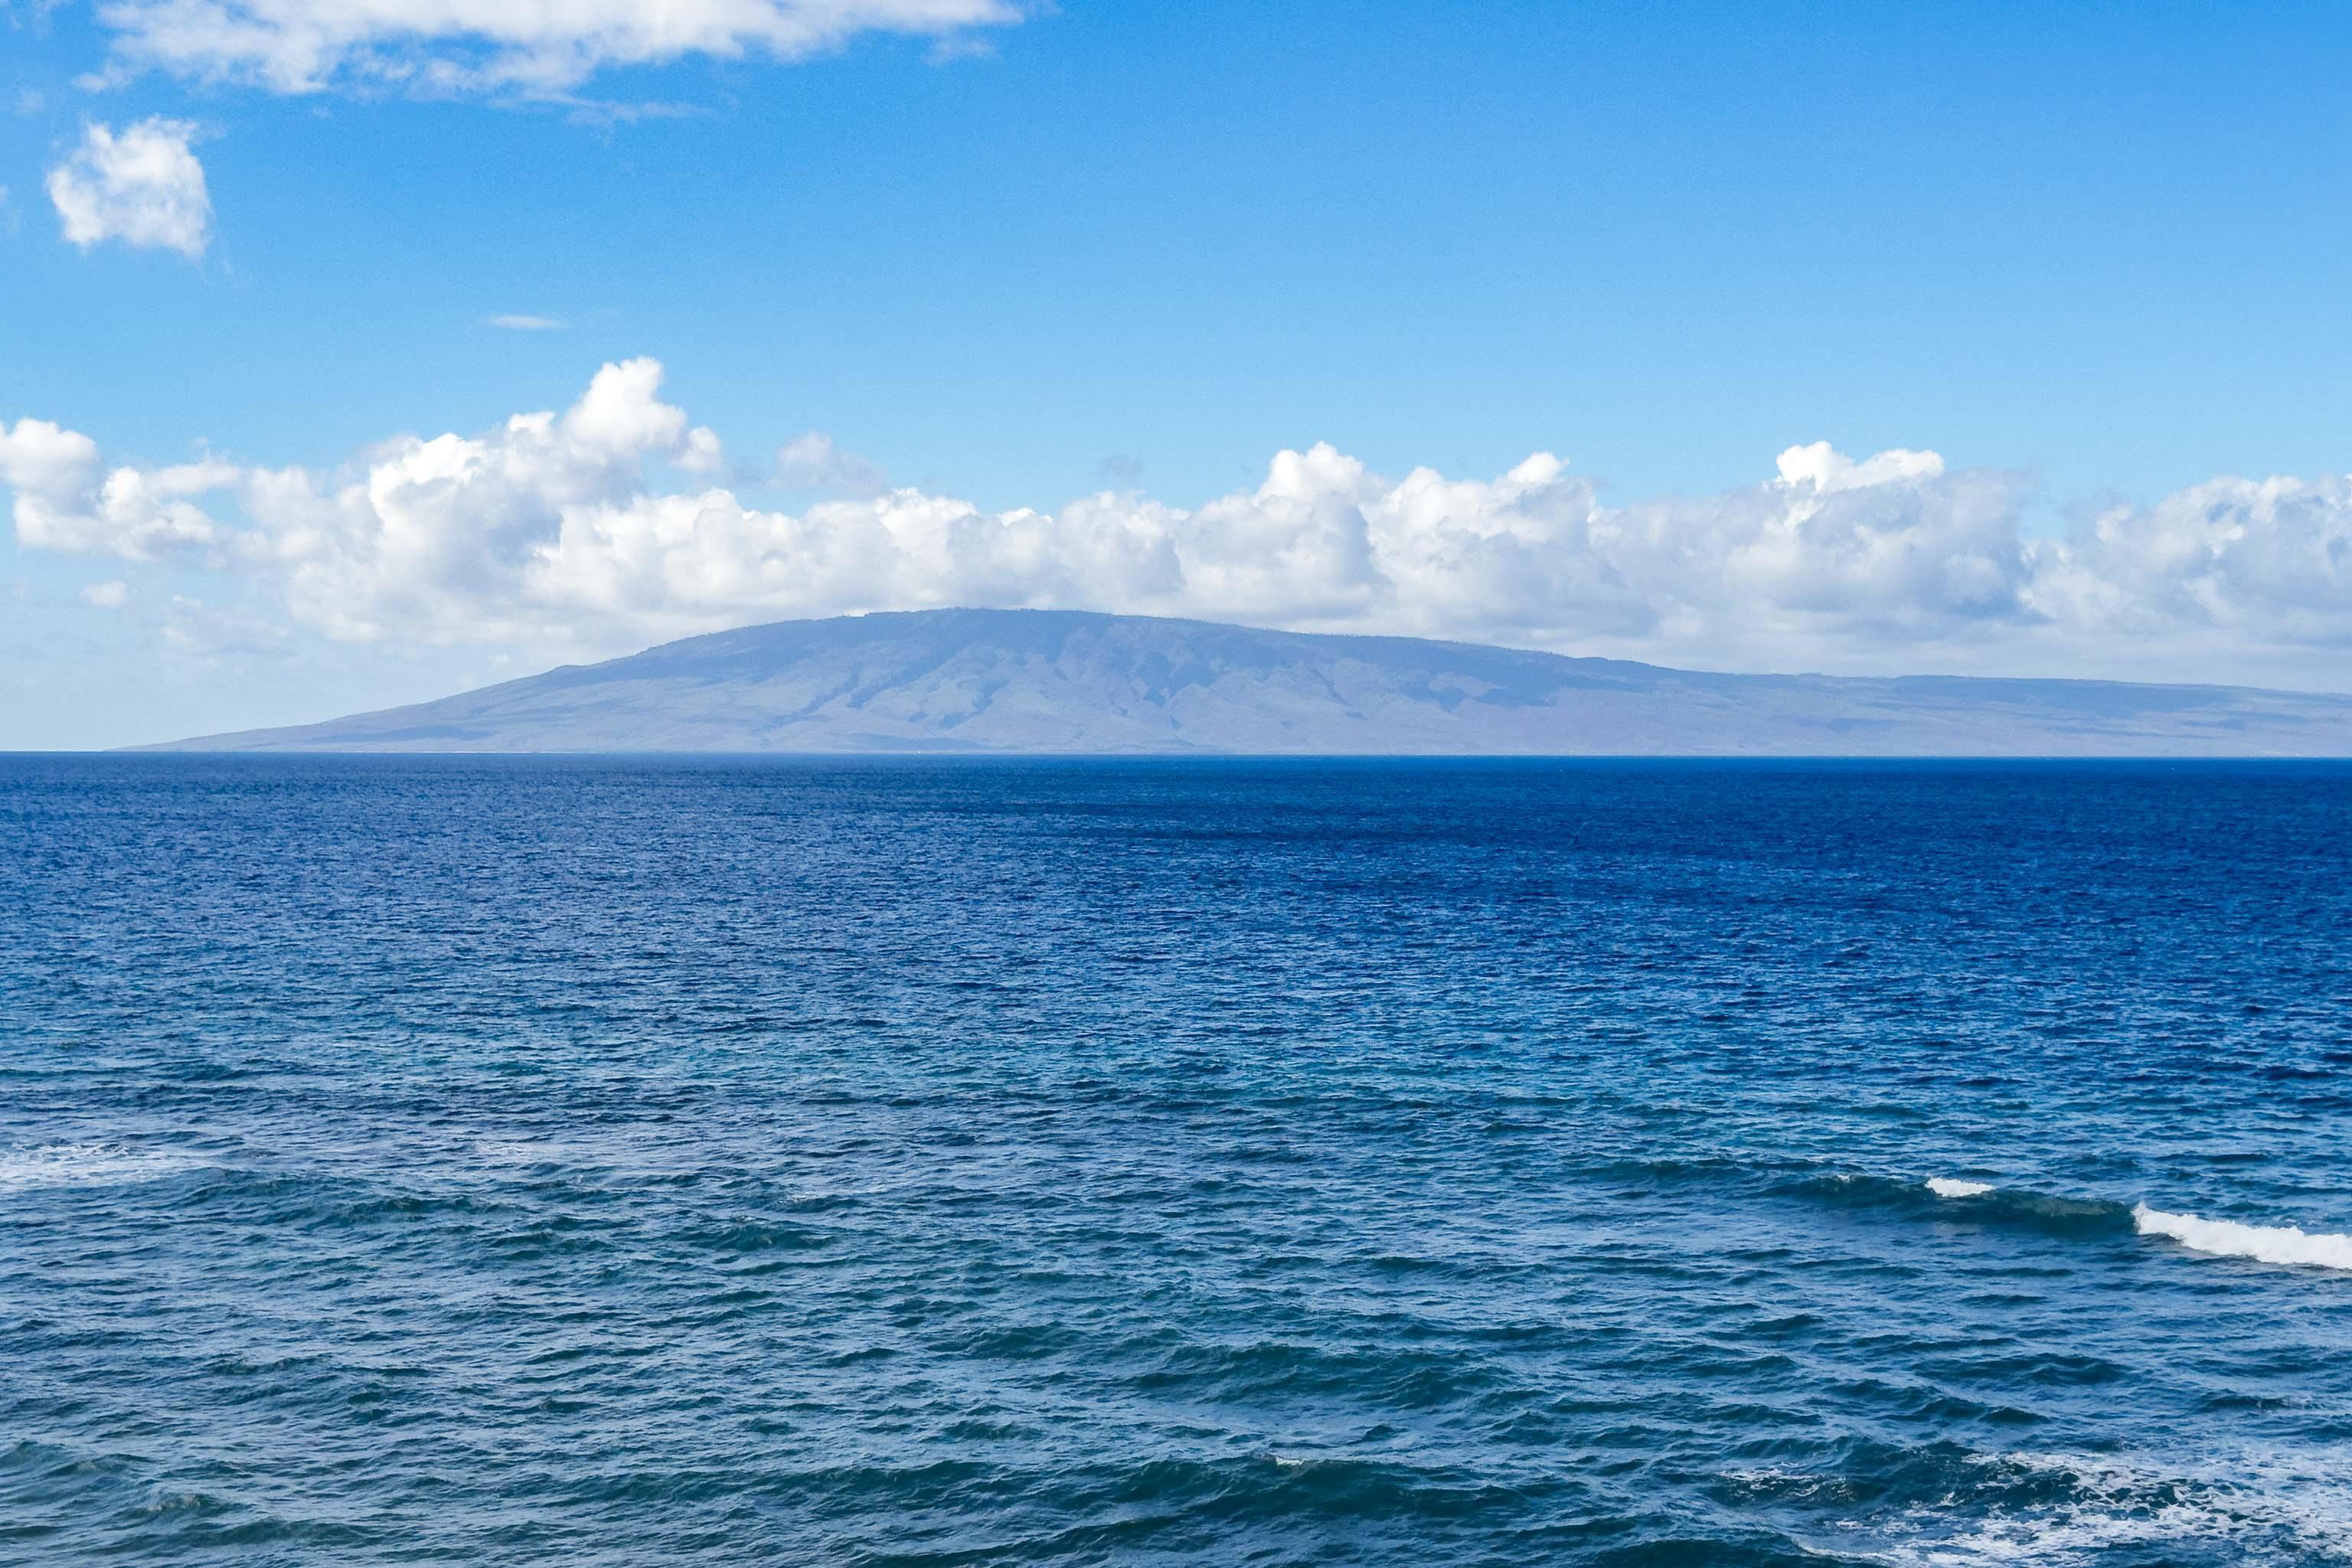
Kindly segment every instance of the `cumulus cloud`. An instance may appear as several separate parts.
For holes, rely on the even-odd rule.
[[[204,170],[190,145],[196,128],[188,122],[154,116],[116,132],[106,124],[89,124],[74,153],[48,173],[46,187],[59,216],[65,238],[85,250],[111,239],[134,247],[169,248],[194,259],[201,258],[210,240],[212,212]]]
[[[839,47],[862,33],[896,33],[945,41],[1022,19],[1017,0],[100,0],[97,16],[113,36],[111,79],[154,68],[195,79],[244,81],[285,93],[308,93],[336,86],[373,87],[441,95],[482,92],[560,96],[609,67],[658,64],[693,56],[796,59]]]
[[[108,553],[136,562],[220,543],[227,533],[190,499],[233,484],[240,473],[233,465],[209,460],[148,469],[127,467],[103,472],[96,442],[52,423],[27,418],[0,428],[0,479],[14,493],[12,514],[17,542],[25,547],[82,553]]]
[[[2287,646],[2342,650],[2352,644],[2352,479],[2336,474],[2314,479],[2221,478],[2183,489],[2147,508],[2111,507],[2097,513],[2074,535],[2038,552],[2032,597],[2036,607],[2058,622],[2119,637],[2162,639],[2185,627],[2219,642],[2264,639]]]
[[[1493,479],[1454,479],[1424,468],[1391,479],[1328,445],[1276,454],[1258,484],[1190,509],[1108,489],[1047,510],[993,510],[887,480],[814,434],[782,448],[779,473],[835,495],[796,511],[769,510],[697,478],[721,470],[719,439],[661,395],[661,366],[643,359],[605,365],[569,409],[517,416],[481,435],[397,437],[334,469],[241,468],[214,459],[163,468],[105,467],[87,437],[34,419],[0,431],[0,477],[12,488],[20,544],[138,559],[186,552],[258,584],[293,622],[336,640],[416,645],[493,644],[541,657],[622,650],[665,637],[783,616],[956,605],[1085,608],[1229,619],[1287,627],[1435,636],[1728,668],[2137,673],[2213,679],[2352,646],[2352,479],[2218,479],[2147,506],[2098,512],[2061,540],[2027,538],[2019,521],[2031,487],[2014,473],[1950,468],[1934,452],[1895,450],[1853,460],[1821,444],[1789,448],[1768,479],[1715,494],[1608,505],[1558,458],[1540,452]]]

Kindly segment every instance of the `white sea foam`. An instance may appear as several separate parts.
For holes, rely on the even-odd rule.
[[[2018,1454],[1978,1457],[1990,1479],[2017,1479],[2020,1473],[2059,1477],[2067,1484],[2066,1500],[2011,1511],[1995,1505],[1990,1514],[1954,1526],[1951,1499],[1935,1508],[1912,1510],[1902,1524],[1918,1537],[1871,1555],[1903,1568],[1976,1568],[1979,1565],[2022,1564],[2049,1568],[2108,1562],[2119,1547],[2200,1546],[2204,1555],[2220,1549],[2239,1563],[2280,1565],[2352,1562],[2352,1496],[2333,1457],[2240,1451],[2175,1466],[2155,1460],[2067,1454]]]
[[[117,1145],[55,1143],[35,1147],[16,1147],[0,1151],[0,1194],[70,1185],[120,1184],[149,1180],[184,1167],[190,1163],[184,1156],[161,1152],[139,1152]]]
[[[1941,1198],[1957,1199],[1983,1195],[1995,1190],[1993,1184],[1943,1177],[1931,1177],[1924,1184],[1931,1193]]]
[[[2219,1256],[2246,1258],[2268,1263],[2352,1270],[2352,1235],[2306,1232],[2298,1227],[2259,1226],[2156,1210],[2142,1203],[2132,1213],[2138,1233],[2169,1238],[2194,1251]]]

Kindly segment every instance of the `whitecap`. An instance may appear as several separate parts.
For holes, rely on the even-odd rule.
[[[168,1152],[134,1151],[119,1145],[53,1143],[36,1147],[18,1147],[0,1151],[0,1193],[81,1184],[123,1184],[149,1180],[187,1166],[188,1159]]]
[[[2140,1234],[2168,1237],[2192,1250],[2211,1255],[2245,1258],[2269,1263],[2352,1270],[2352,1235],[2307,1232],[2294,1226],[2259,1226],[2156,1210],[2142,1203],[2132,1211],[2136,1227]]]
[[[1983,1195],[1995,1191],[1993,1184],[1944,1177],[1931,1177],[1924,1184],[1931,1193],[1939,1197],[1948,1199],[1960,1199]]]

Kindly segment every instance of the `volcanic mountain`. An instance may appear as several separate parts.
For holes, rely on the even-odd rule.
[[[605,663],[568,667],[425,703],[301,726],[199,737],[158,749],[296,752],[591,752],[1994,756],[2352,756],[2352,697],[2086,680],[1720,674],[1414,638],[1288,633],[1192,621],[1056,611],[952,609],[778,623],[683,639]]]

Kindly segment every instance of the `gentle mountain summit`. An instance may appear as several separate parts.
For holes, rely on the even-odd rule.
[[[599,665],[566,668],[427,703],[313,724],[188,739],[166,749],[239,751],[1823,755],[2352,756],[2352,697],[2077,680],[1731,675],[1409,638],[1298,634],[1188,621],[1070,612],[955,609],[786,622],[685,639]]]

